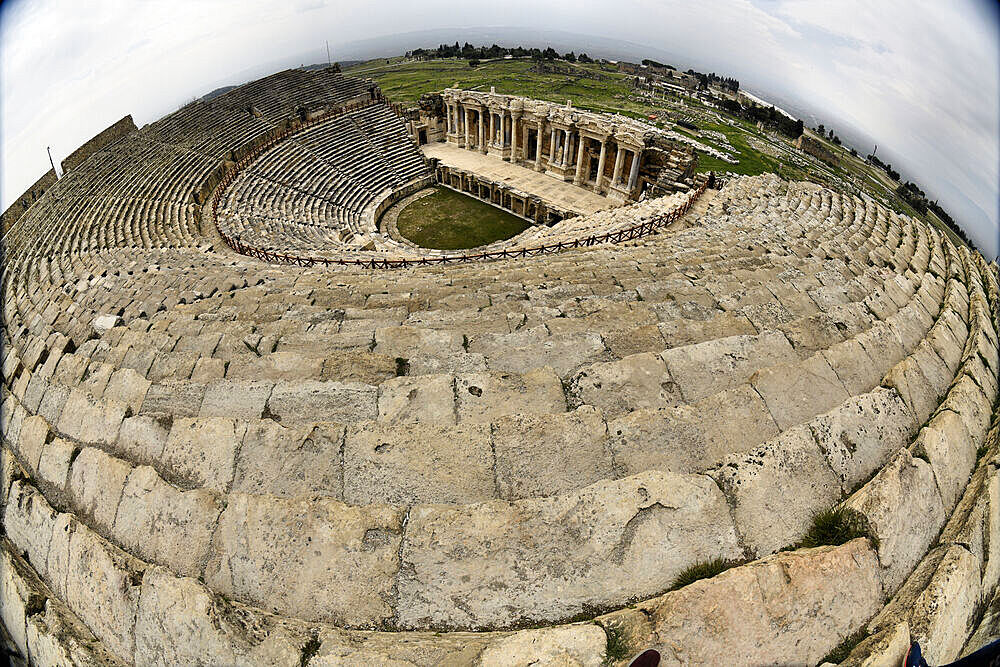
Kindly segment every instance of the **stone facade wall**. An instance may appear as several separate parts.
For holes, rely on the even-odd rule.
[[[60,164],[64,172],[71,170],[85,160],[91,155],[115,140],[137,130],[131,115],[127,115],[92,138],[64,159]]]
[[[0,218],[0,234],[5,234],[20,219],[30,206],[42,196],[50,186],[54,184],[57,180],[54,170],[50,169],[32,185],[16,200],[6,209]]]
[[[823,146],[822,143],[804,134],[794,141],[796,148],[825,162],[834,166],[839,165],[839,159],[828,149]]]

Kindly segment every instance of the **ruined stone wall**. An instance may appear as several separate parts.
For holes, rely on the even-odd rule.
[[[826,148],[818,141],[804,134],[797,139],[794,147],[825,162],[834,166],[839,165],[839,160],[830,150]]]
[[[54,170],[50,169],[9,206],[0,217],[0,234],[5,234],[27,210],[30,206],[42,196],[48,188],[56,182],[57,178]]]
[[[131,115],[127,115],[92,138],[64,159],[61,163],[62,171],[67,172],[85,160],[91,155],[113,141],[132,132],[137,130]]]

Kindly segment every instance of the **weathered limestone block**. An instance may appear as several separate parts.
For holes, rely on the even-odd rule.
[[[509,334],[482,334],[471,338],[468,347],[469,351],[485,354],[492,371],[524,374],[542,366],[549,366],[561,377],[566,377],[584,364],[604,360],[606,351],[601,336],[595,333],[584,333],[549,335],[543,326],[532,329],[525,329]]]
[[[50,558],[50,579],[65,581],[65,595],[61,595],[69,607],[105,645],[114,655],[123,657],[132,656],[134,647],[133,634],[143,568],[143,564],[100,538],[84,526],[76,524],[75,528],[63,533],[68,540],[65,566],[55,566]],[[54,534],[62,529],[58,523]]]
[[[172,377],[181,378],[189,376],[192,382],[201,383],[209,383],[223,378],[227,372],[226,363],[223,359],[204,357],[200,357],[194,363],[189,375],[183,371],[162,373],[154,379],[151,372],[151,378],[155,381]],[[244,355],[249,357],[254,355]]]
[[[691,473],[704,470],[727,454],[729,449],[709,450],[701,419],[697,411],[692,406],[680,406],[673,408],[656,410],[640,409],[608,423],[609,445],[621,475],[637,474],[647,470],[659,470],[681,473]]]
[[[113,445],[117,439],[122,421],[131,414],[127,404],[114,400],[93,401],[83,390],[74,387],[60,415],[58,431],[74,439],[90,444]]]
[[[994,590],[1000,580],[1000,471],[991,465],[980,465],[974,472],[939,539],[939,545],[960,544],[969,550],[976,558],[982,573],[982,586],[984,593]]]
[[[636,409],[647,408],[669,407],[683,402],[683,398],[659,354],[643,353],[629,356],[617,361],[600,363],[585,367],[573,377],[570,383],[570,392],[580,403],[597,406],[610,419],[624,415]]]
[[[783,324],[791,321],[795,318],[785,307],[778,303],[774,302],[747,306],[741,309],[741,311],[753,325],[758,332],[777,329]]]
[[[177,577],[163,568],[155,567],[146,571],[142,583],[142,590],[135,628],[135,664],[163,666],[178,665],[217,665],[258,664],[295,666],[300,664],[302,653],[296,637],[284,632],[266,616],[244,612],[253,622],[253,635],[249,633],[241,618],[214,598],[203,585],[193,579]]]
[[[487,422],[504,415],[514,414],[525,415],[558,414],[566,411],[566,401],[560,379],[550,367],[541,367],[523,374],[497,373],[479,373],[458,375],[455,380],[456,409],[459,420],[469,422]]]
[[[336,667],[359,664],[392,667],[416,667],[426,665],[474,665],[487,646],[510,635],[510,633],[479,633],[459,632],[455,633],[409,632],[404,635],[392,632],[365,632],[324,629],[319,634],[320,648],[309,664],[324,667]]]
[[[840,481],[828,465],[807,425],[791,428],[774,439],[746,453],[730,457],[708,474],[716,479],[730,501],[738,531],[745,546],[754,550],[758,557],[775,552],[802,537],[808,529],[814,514],[833,506],[841,497]]]
[[[475,665],[505,667],[528,667],[536,665],[559,665],[567,667],[598,667],[605,664],[603,659],[607,640],[604,630],[595,624],[575,624],[540,629],[524,630],[493,642],[480,655]]]
[[[882,581],[887,593],[894,593],[921,558],[937,535],[945,520],[945,511],[929,464],[910,455],[904,448],[872,479],[845,501],[845,507],[859,512],[867,521],[869,529],[879,541],[878,553],[882,571]]]
[[[49,382],[47,378],[36,372],[32,376],[25,389],[22,404],[30,413],[37,413],[39,405],[43,397],[49,386]]]
[[[611,457],[607,445],[607,428],[599,411],[588,405],[570,413],[543,416],[515,415],[498,419],[493,426],[493,444],[496,454],[496,480],[500,497],[509,500],[552,495],[577,489],[602,479],[613,477]]]
[[[749,382],[763,399],[779,428],[784,430],[807,421],[818,414],[828,411],[848,398],[847,391],[822,354],[816,354],[799,363],[776,365],[756,372]]]
[[[548,498],[508,502],[496,501],[458,507],[418,506],[410,511],[399,579],[399,623],[406,628],[437,626],[478,628],[504,626],[528,620],[551,621],[573,615],[590,606],[617,605],[628,599],[667,588],[680,571],[695,562],[717,557],[734,558],[741,556],[726,501],[712,479],[699,475],[679,475],[652,471],[621,480],[600,482],[576,492]]]
[[[296,422],[310,422],[318,420],[346,423],[377,419],[377,388],[367,384],[311,381],[278,382],[266,404],[268,413],[279,421]]]
[[[111,329],[122,324],[121,318],[116,315],[110,314],[102,314],[93,319],[92,328],[98,336],[101,336]]]
[[[922,316],[926,313],[916,304],[910,304],[886,319],[885,321],[897,335],[905,351],[912,351],[925,335],[927,330],[922,321]]]
[[[657,410],[640,409],[608,423],[609,445],[621,474],[628,475],[651,469],[679,472],[697,472],[713,466],[726,456],[747,450],[778,435],[779,431],[768,413],[763,401],[748,385],[725,391],[704,400],[693,406],[680,406]]]
[[[957,658],[966,642],[968,630],[976,616],[981,594],[980,577],[978,561],[968,550],[958,544],[947,547],[941,547],[922,561],[917,569],[888,605],[868,625],[872,628],[881,628],[903,621],[908,623],[912,640],[920,642],[923,654],[930,664],[945,664]]]
[[[980,388],[985,396],[988,403],[992,404],[997,400],[1000,378],[986,367],[982,359],[979,355],[970,355],[966,360],[962,369],[963,373],[969,375]]]
[[[962,353],[966,340],[957,340],[945,320],[939,319],[929,332],[926,338],[927,342],[937,355],[945,364],[949,372],[952,376],[957,372],[961,362]]]
[[[735,336],[667,350],[660,354],[668,369],[671,377],[677,384],[686,402],[694,402],[702,398],[745,382],[759,369],[796,358],[793,349],[783,334],[771,330],[755,336]]]
[[[71,392],[71,388],[60,385],[50,383],[38,407],[37,414],[45,418],[49,424],[58,424],[62,410]]]
[[[378,389],[378,421],[394,423],[422,421],[442,423],[456,423],[456,407],[453,376],[445,374],[393,378],[382,383]]]
[[[24,420],[29,415],[12,394],[6,394],[2,404],[2,415],[0,415],[0,419],[2,419],[3,427],[0,431],[3,440],[13,446],[19,442],[21,428]]]
[[[124,486],[132,468],[129,464],[93,447],[84,447],[73,463],[70,473],[68,492],[72,506],[77,513],[91,521],[93,526],[105,536],[111,533]]]
[[[884,359],[874,360],[869,357],[861,344],[855,339],[850,339],[837,344],[822,352],[824,357],[842,383],[849,396],[854,396],[869,391],[878,385],[883,375],[891,366],[886,364]]]
[[[649,618],[651,634],[636,644],[636,649],[650,647],[659,650],[663,665],[715,664],[721,654],[737,664],[814,664],[876,612],[884,600],[875,553],[866,540],[860,539],[841,545],[776,554],[759,561],[729,570],[713,578],[699,581],[681,589],[639,604],[637,609]],[[629,609],[598,618],[602,624]]]
[[[58,489],[63,489],[69,481],[70,466],[78,447],[74,443],[60,438],[56,438],[45,445],[40,458],[37,471],[39,479],[45,484]]]
[[[323,422],[287,428],[270,420],[263,420],[249,425],[238,455],[233,491],[255,494],[268,494],[285,497],[309,494],[343,499],[341,454],[345,430],[343,425]]]
[[[89,667],[102,667],[121,664],[74,614],[61,602],[51,597],[46,600],[43,613],[29,617],[27,624],[27,638],[29,646],[29,658],[35,665],[77,665]]]
[[[141,465],[149,465],[159,462],[170,433],[173,423],[173,415],[154,413],[140,415],[126,418],[122,424],[115,450],[121,453],[122,457]]]
[[[149,380],[139,374],[131,368],[123,368],[112,373],[104,392],[102,398],[116,400],[128,405],[133,413],[137,413],[143,404],[147,392],[151,384]]]
[[[13,451],[4,445],[0,447],[0,517],[4,513],[11,491],[11,485],[15,479],[26,479],[29,475],[19,464]]]
[[[259,380],[263,378],[274,381],[289,380],[318,377],[321,373],[323,365],[323,357],[307,357],[297,352],[289,351],[280,351],[258,357],[252,354],[240,355],[231,360],[226,371],[226,379],[237,380]]]
[[[653,323],[629,329],[618,329],[610,331],[602,332],[602,337],[606,346],[611,352],[613,357],[620,358],[631,355],[650,352],[655,353],[664,349],[666,345],[657,323]]]
[[[463,353],[450,353],[443,355],[431,356],[421,355],[410,357],[407,361],[409,369],[408,375],[451,374],[484,373],[489,369],[484,355],[477,353]]]
[[[926,340],[922,340],[911,355],[934,390],[937,399],[945,394],[954,377],[945,364]]]
[[[348,427],[344,449],[344,499],[352,504],[387,503],[409,504],[416,502],[466,503],[495,498],[494,470],[489,424],[465,424],[451,425],[432,423],[390,425],[376,422],[369,422]]]
[[[919,426],[896,391],[880,387],[870,392],[850,398],[832,410],[811,420],[808,425],[831,467],[838,476],[844,493],[851,493],[884,465],[899,449],[908,445]]]
[[[901,342],[894,330],[886,322],[878,321],[869,329],[856,337],[857,341],[873,361],[877,362],[880,368],[889,369],[903,359],[906,355]]]
[[[979,624],[966,643],[960,657],[966,657],[992,642],[1000,639],[1000,591],[996,591],[984,612]]]
[[[36,489],[22,479],[12,483],[5,509],[3,524],[5,533],[16,546],[18,550],[38,573],[44,577],[49,576],[48,559],[50,544],[58,514],[54,511]]]
[[[396,376],[397,372],[397,365],[396,358],[388,355],[368,352],[367,350],[343,350],[324,359],[320,375],[321,379],[348,382],[360,382],[374,385]]]
[[[206,390],[206,385],[193,382],[171,382],[151,385],[147,392],[140,413],[160,413],[172,415],[179,417],[195,417],[199,414]]]
[[[380,625],[393,617],[392,591],[399,564],[397,558],[404,514],[401,509],[380,505],[350,507],[338,501],[303,497],[292,500],[232,493],[216,530],[204,579],[213,590],[281,613],[315,621],[326,621],[342,625],[371,627]]]
[[[182,481],[211,489],[221,493],[227,492],[234,475],[236,454],[244,436],[247,424],[231,419],[218,417],[197,419],[185,418],[174,419],[168,438],[161,456],[161,464],[170,476]]]
[[[19,402],[23,402],[29,384],[31,380],[32,374],[30,370],[24,369],[16,379],[11,387],[11,393],[16,397]]]
[[[225,417],[243,420],[260,420],[273,387],[272,383],[249,380],[223,380],[207,385],[199,416],[204,417]]]
[[[17,649],[24,656],[28,655],[28,640],[26,628],[26,618],[30,615],[36,613],[43,607],[45,599],[39,590],[33,587],[27,567],[19,557],[8,551],[6,542],[2,542],[3,548],[0,552],[0,620]]]
[[[420,355],[434,356],[449,352],[457,353],[462,351],[463,340],[461,334],[453,331],[445,331],[405,326],[379,327],[375,331],[375,346],[373,352],[391,357],[407,358]]]
[[[919,433],[910,448],[911,453],[928,461],[931,465],[945,510],[948,514],[958,501],[964,491],[976,461],[976,452],[978,445],[970,436],[959,415],[949,410],[942,410],[937,412]]]
[[[697,411],[706,440],[709,452],[721,452],[725,454],[743,451],[778,435],[780,430],[761,396],[749,384],[741,386],[714,394],[700,401],[693,406]],[[713,465],[719,458],[712,460]]]
[[[840,663],[841,667],[897,667],[903,663],[911,644],[911,639],[908,624],[903,621],[867,637],[854,647],[845,662]]]
[[[182,576],[197,576],[206,560],[211,540],[211,534],[220,513],[222,504],[214,494],[204,489],[182,491],[165,482],[151,467],[141,466],[132,471],[123,490],[113,532],[117,541],[132,553],[145,560],[164,564]]]
[[[17,453],[21,460],[32,470],[36,470],[44,447],[53,437],[48,424],[43,418],[33,415],[24,418],[21,424],[17,446]]]
[[[993,411],[993,402],[988,400],[980,388],[969,375],[961,374],[949,388],[947,395],[941,405],[942,409],[946,409],[957,413],[967,430],[976,448],[981,444],[990,424]]]
[[[757,334],[757,329],[745,315],[734,313],[723,313],[719,310],[717,315],[706,320],[674,319],[663,321],[658,325],[662,336],[668,347],[677,347],[736,335]]]
[[[924,375],[913,357],[907,357],[897,364],[888,372],[883,380],[883,386],[895,389],[905,402],[909,411],[915,416],[917,422],[921,424],[925,423],[938,404],[938,394]]]

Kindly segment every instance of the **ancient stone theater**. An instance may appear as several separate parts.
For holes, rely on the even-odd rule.
[[[817,664],[848,641],[847,665],[877,665],[916,639],[933,665],[953,659],[995,635],[1000,621],[1000,444],[998,440],[998,267],[926,224],[863,198],[772,175],[721,178],[696,172],[692,149],[642,120],[482,90],[444,89],[407,108],[388,102],[374,83],[329,69],[284,71],[190,105],[139,129],[127,117],[74,152],[60,177],[42,178],[4,220],[0,616],[15,659],[36,665],[622,665],[645,647],[660,651],[664,664]],[[511,236],[459,250],[425,247],[402,232],[404,214],[434,190],[515,218],[523,228]]]

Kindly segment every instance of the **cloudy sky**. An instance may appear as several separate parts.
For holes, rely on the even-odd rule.
[[[582,35],[622,40],[672,54],[677,66],[709,69],[736,77],[750,90],[793,102],[842,134],[875,138],[881,155],[941,202],[989,255],[996,256],[998,243],[998,176],[1000,138],[997,6],[995,2],[888,0],[657,0],[571,1],[503,0],[499,2],[288,0],[197,1],[9,0],[0,7],[0,195],[4,208],[48,168],[47,145],[57,162],[97,132],[129,112],[140,127],[218,86],[244,81],[281,68],[325,60],[324,40],[328,40],[335,59],[351,57],[352,43],[425,29],[500,26],[558,30],[581,35],[578,50],[602,56]]]

